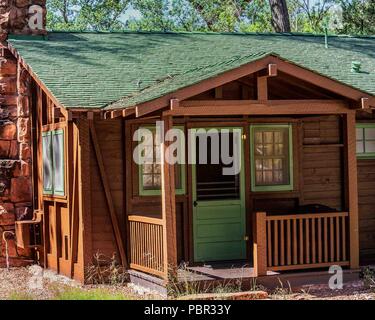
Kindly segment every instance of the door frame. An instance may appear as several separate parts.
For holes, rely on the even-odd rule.
[[[241,131],[240,143],[241,147],[241,160],[240,183],[240,198],[239,200],[243,209],[243,230],[244,234],[247,238],[244,245],[245,255],[245,259],[248,260],[249,256],[249,239],[252,239],[252,235],[248,234],[252,232],[248,225],[248,209],[247,204],[248,202],[246,192],[247,194],[247,188],[248,180],[246,175],[248,170],[245,159],[245,153],[248,149],[248,143],[244,141],[248,135],[247,124],[239,120],[238,124],[232,122],[229,124],[224,122],[219,125],[212,123],[204,123],[194,122],[187,126],[187,130],[194,128],[195,129],[203,129],[207,130],[212,129],[240,129]],[[195,240],[194,236],[195,226],[195,220],[196,208],[193,204],[196,199],[196,164],[190,164],[188,165],[190,173],[188,173],[190,182],[189,191],[190,196],[188,197],[189,205],[191,208],[191,220],[190,224],[191,228],[190,235],[191,239],[190,243],[191,251],[189,260],[194,264],[201,264],[202,262],[195,260]],[[195,139],[191,139],[189,149],[193,154],[186,157],[196,157],[196,144]],[[226,201],[230,202],[232,200],[217,200],[220,202]]]

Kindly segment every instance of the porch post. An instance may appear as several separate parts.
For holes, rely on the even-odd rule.
[[[163,230],[163,249],[164,263],[165,281],[175,274],[177,266],[177,246],[176,223],[175,191],[175,178],[174,171],[175,169],[173,163],[172,165],[166,161],[166,153],[171,142],[169,141],[164,141],[164,138],[167,131],[173,127],[173,120],[172,116],[162,116],[162,120],[164,124],[163,140],[161,139],[161,146],[160,150],[161,154],[161,184],[162,208]]]
[[[253,246],[253,259],[254,273],[255,277],[267,275],[267,256],[266,252],[267,250],[266,227],[266,212],[256,212],[255,218],[256,220],[254,234],[255,234]]]
[[[345,162],[345,178],[346,182],[345,199],[346,208],[349,212],[349,235],[350,245],[349,249],[350,253],[350,268],[355,269],[359,267],[359,245],[358,212],[358,200],[357,177],[356,139],[356,128],[355,111],[349,111],[344,117],[344,134],[345,150],[344,154]]]

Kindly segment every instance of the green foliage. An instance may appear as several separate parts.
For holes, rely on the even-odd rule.
[[[64,0],[48,0],[47,28],[57,30],[117,30],[128,29],[132,30],[179,31],[258,32],[268,32],[273,31],[271,23],[272,15],[268,0]],[[375,34],[375,0],[321,0],[317,1],[297,0],[287,0],[292,32],[305,32],[322,33],[327,25],[330,33],[361,34]],[[335,26],[331,23],[336,19],[335,14],[335,8],[340,14],[340,26]],[[128,11],[136,13],[136,17],[129,17],[124,14]]]
[[[120,293],[113,293],[107,290],[103,289],[99,289],[85,290],[77,288],[67,288],[63,290],[56,292],[53,299],[56,300],[129,300],[130,298]]]
[[[331,14],[330,10],[335,7],[334,6],[337,2],[337,0],[323,0],[317,1],[295,0],[288,0],[288,6],[290,14],[291,23],[292,27],[292,31],[297,32],[305,32],[320,33],[324,32],[324,27],[329,27],[328,23],[330,19]],[[332,33],[335,30],[331,30]]]
[[[121,20],[122,16],[125,12],[129,5],[129,0],[68,0],[64,1],[58,0],[49,0],[47,3],[47,28],[55,30],[119,30],[124,28],[124,24]]]
[[[338,32],[346,34],[359,34],[363,35],[370,34],[375,34],[375,0],[341,0],[340,2],[343,12],[343,28]]]
[[[34,300],[33,296],[31,294],[24,292],[15,292],[17,291],[13,292],[9,295],[8,300]]]

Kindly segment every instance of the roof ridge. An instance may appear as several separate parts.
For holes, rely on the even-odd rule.
[[[49,34],[60,33],[67,33],[98,34],[162,34],[177,34],[200,35],[222,35],[245,36],[276,36],[285,37],[289,36],[314,37],[325,37],[325,33],[298,32],[286,32],[282,33],[274,32],[227,32],[205,31],[178,31],[138,30],[82,30],[78,29],[76,30],[49,30],[48,32]],[[341,34],[329,34],[329,38],[364,38],[375,39],[375,35]]]

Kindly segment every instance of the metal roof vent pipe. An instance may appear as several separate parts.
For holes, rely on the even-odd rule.
[[[328,28],[326,25],[324,28],[325,43],[325,48],[328,49]]]
[[[360,73],[361,71],[361,62],[359,61],[352,61],[351,66],[351,72],[354,73]]]

